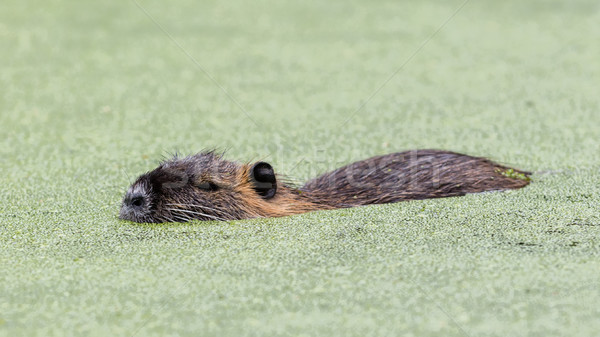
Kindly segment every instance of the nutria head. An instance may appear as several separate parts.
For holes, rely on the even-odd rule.
[[[119,218],[139,222],[162,222],[187,221],[192,219],[205,220],[230,220],[263,216],[257,208],[266,206],[277,196],[277,181],[273,168],[268,163],[242,164],[224,160],[221,155],[213,152],[206,152],[182,158],[175,157],[162,163],[155,169],[142,175],[131,185],[123,199]]]

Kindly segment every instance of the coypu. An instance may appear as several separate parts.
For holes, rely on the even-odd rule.
[[[459,196],[471,193],[521,188],[529,184],[529,172],[514,169],[495,163],[488,159],[439,150],[417,150],[379,156],[352,163],[311,180],[301,187],[294,187],[278,180],[271,165],[265,162],[242,164],[225,160],[222,155],[212,151],[181,158],[175,157],[160,164],[158,168],[141,175],[131,186],[124,197],[119,218],[139,222],[185,222],[193,219],[204,220],[232,220],[261,217],[278,217],[318,210],[323,210],[418,199]]]

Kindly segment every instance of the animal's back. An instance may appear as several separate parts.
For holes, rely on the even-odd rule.
[[[497,164],[486,158],[475,157],[447,151],[433,150],[415,150],[374,157],[347,165],[309,181],[300,190],[319,202],[338,207],[349,207],[360,205],[395,202],[403,200],[458,196],[470,193],[521,188],[529,183],[529,172],[517,170]]]

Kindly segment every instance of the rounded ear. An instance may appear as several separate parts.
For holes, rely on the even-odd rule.
[[[269,199],[275,196],[277,188],[276,177],[273,169],[271,165],[265,162],[256,162],[252,167],[250,171],[250,177],[255,191],[265,199]]]

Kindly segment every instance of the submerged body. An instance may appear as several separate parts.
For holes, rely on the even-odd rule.
[[[138,222],[179,222],[193,220],[232,220],[261,217],[274,217],[292,215],[310,211],[351,207],[370,204],[389,203],[407,200],[460,196],[469,193],[515,189],[528,185],[530,173],[503,166],[486,159],[447,151],[433,150],[415,150],[374,157],[353,163],[322,175],[297,188],[278,181],[273,169],[268,163],[242,164],[228,161],[213,152],[206,152],[183,158],[176,157],[161,164],[154,170],[140,176],[131,186],[125,196],[121,207],[120,218]]]

